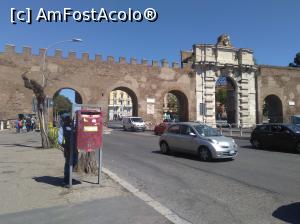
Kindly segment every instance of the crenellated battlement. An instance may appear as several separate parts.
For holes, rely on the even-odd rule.
[[[68,52],[67,57],[63,57],[63,52],[59,49],[55,49],[53,56],[46,55],[46,57],[50,59],[67,60],[73,60],[71,61],[77,60],[86,63],[90,62],[91,63],[95,62],[96,63],[101,62],[113,64],[132,65],[136,65],[153,67],[170,68],[179,69],[180,67],[179,63],[175,62],[171,63],[164,59],[159,62],[158,60],[152,60],[150,61],[146,59],[141,59],[139,63],[136,58],[130,58],[128,63],[126,58],[122,56],[117,59],[112,56],[107,56],[106,60],[103,59],[102,55],[96,54],[93,59],[90,56],[87,52],[82,53],[80,58],[77,57],[77,53],[72,51]],[[17,55],[26,58],[34,57],[38,57],[43,58],[47,48],[40,48],[38,55],[32,53],[32,48],[27,46],[22,47],[22,52],[17,52],[15,45],[7,44],[4,52],[0,52],[0,54]],[[185,65],[181,67],[186,67]]]

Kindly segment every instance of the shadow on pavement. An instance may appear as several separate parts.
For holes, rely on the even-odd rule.
[[[174,157],[187,159],[196,161],[205,162],[200,160],[197,155],[189,154],[181,152],[177,152],[173,151],[167,154],[160,153],[162,152],[158,150],[154,151],[152,151],[152,153],[164,155],[162,156],[172,156]],[[210,162],[221,162],[232,161],[232,159],[214,159]]]
[[[123,130],[123,127],[120,127],[108,126],[108,128],[116,130]]]
[[[162,156],[172,156],[174,157],[187,159],[196,161],[200,161],[200,160],[196,155],[192,155],[180,152],[171,151],[170,153],[166,154],[160,153],[162,152],[158,150],[156,151],[152,151],[152,153],[164,155]]]
[[[238,146],[241,148],[249,149],[256,150],[258,149],[254,149],[251,145],[246,145],[244,146]]]
[[[20,144],[13,144],[14,146],[25,147],[31,148],[40,149],[43,147],[41,146],[36,146],[36,147],[28,145]]]
[[[281,148],[277,148],[273,147],[275,148],[266,147],[254,148],[250,145],[248,145],[240,147],[242,148],[254,150],[259,150],[269,152],[287,153],[290,154],[296,154],[298,153],[290,149],[285,150]]]
[[[34,177],[33,179],[38,182],[45,183],[50,185],[62,187],[66,185],[63,182],[63,178],[59,177],[46,176],[42,176],[40,177]],[[75,185],[81,184],[81,182],[77,180],[74,180],[73,178],[72,184]]]
[[[42,146],[35,146],[20,144],[0,144],[0,146],[11,147],[18,147],[31,148],[38,149],[42,149]]]
[[[300,222],[300,202],[296,202],[288,205],[284,205],[278,208],[274,211],[272,215],[276,218],[291,224],[299,224]]]

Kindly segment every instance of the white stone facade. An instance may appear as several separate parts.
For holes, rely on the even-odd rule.
[[[205,44],[193,45],[193,62],[196,75],[196,96],[197,120],[207,123],[214,126],[216,125],[215,96],[216,82],[220,76],[225,76],[231,79],[235,87],[235,94],[234,98],[235,102],[235,125],[238,126],[248,127],[254,125],[256,122],[256,99],[255,76],[256,67],[253,58],[253,52],[248,49],[237,49],[230,46],[213,45]],[[206,114],[201,115],[200,106],[203,103],[206,107]]]

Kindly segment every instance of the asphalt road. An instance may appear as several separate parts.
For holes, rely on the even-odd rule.
[[[148,133],[135,133],[116,130],[104,136],[104,166],[139,189],[144,191],[183,218],[193,223],[268,223],[300,223],[300,155],[281,152],[258,150],[251,149],[249,142],[245,140],[236,140],[239,146],[239,156],[233,161],[202,162],[195,156],[178,153],[168,155],[164,155],[159,152],[158,137]]]

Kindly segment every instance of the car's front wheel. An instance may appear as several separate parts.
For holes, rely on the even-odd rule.
[[[160,147],[160,149],[161,153],[165,154],[169,153],[169,147],[167,143],[165,142],[161,142]]]
[[[296,149],[296,153],[300,154],[300,141],[298,144],[297,142]]]
[[[254,139],[251,140],[251,144],[253,148],[257,149],[261,148],[261,144],[259,140],[254,138]]]
[[[199,155],[201,160],[207,162],[212,160],[212,156],[210,151],[207,147],[203,147],[199,149]]]

